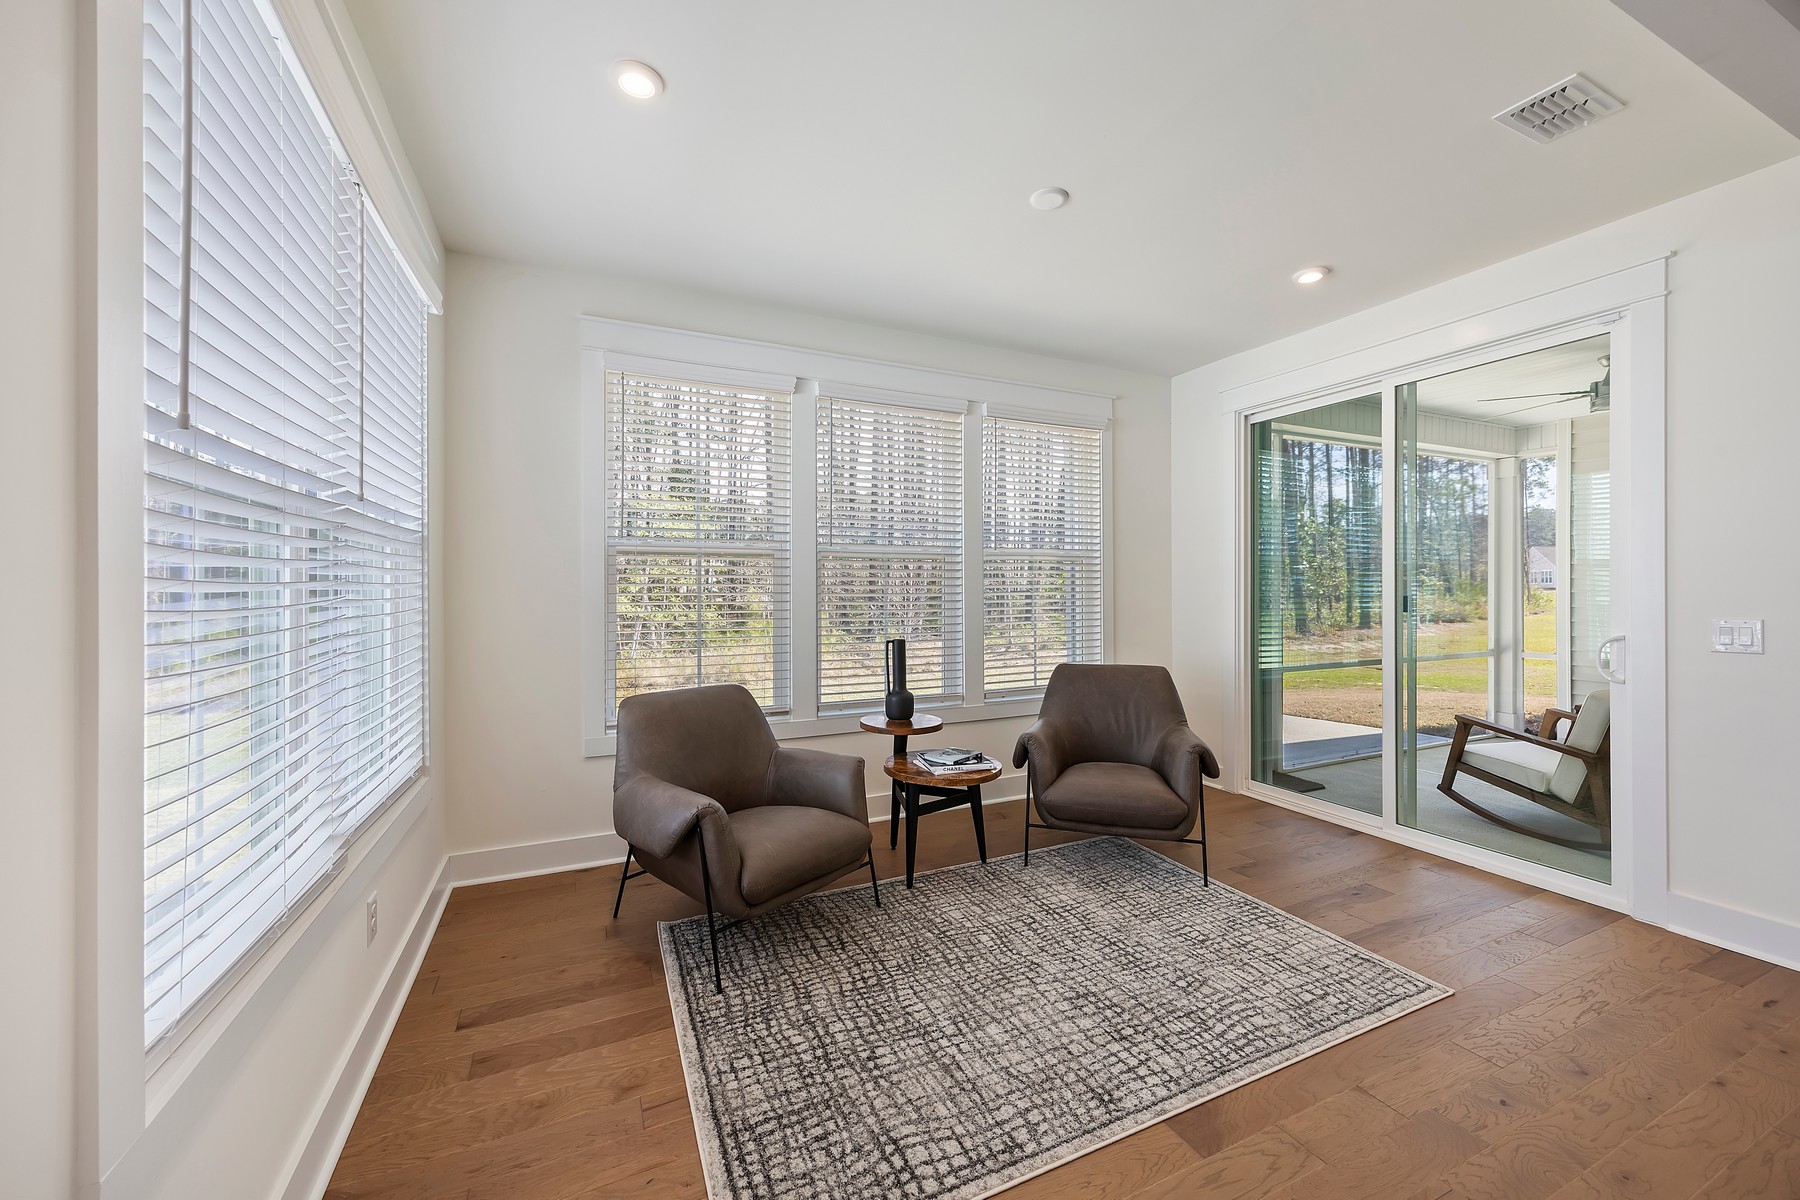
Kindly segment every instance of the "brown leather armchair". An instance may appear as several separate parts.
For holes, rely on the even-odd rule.
[[[1201,846],[1203,878],[1208,882],[1202,776],[1217,779],[1220,770],[1211,749],[1191,730],[1170,673],[1161,666],[1063,664],[1056,667],[1047,686],[1039,719],[1019,737],[1013,757],[1014,767],[1027,767],[1025,862],[1029,865],[1029,838],[1032,827],[1152,840],[1177,841]],[[1187,837],[1198,822],[1199,838]],[[1031,820],[1033,803],[1040,821]]]
[[[626,881],[648,873],[706,905],[716,991],[721,990],[715,911],[738,920],[756,916],[807,895],[866,863],[879,907],[861,758],[779,745],[753,696],[740,685],[716,685],[631,696],[620,703],[613,808],[615,828],[629,845],[613,916],[618,917]],[[635,855],[643,870],[629,871]]]

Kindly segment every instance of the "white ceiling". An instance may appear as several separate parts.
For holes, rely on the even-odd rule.
[[[1500,360],[1419,381],[1416,396],[1421,411],[1512,426],[1529,426],[1589,413],[1589,396],[1579,395],[1557,402],[1559,394],[1583,392],[1608,372],[1599,359],[1609,354],[1610,337],[1604,334]]]
[[[451,249],[668,282],[783,306],[1160,373],[1174,373],[1354,311],[1800,153],[1798,141],[1604,0],[1516,0],[1504,5],[1418,0],[1261,0],[1253,5],[1173,0],[915,0],[880,5],[829,0],[346,0],[443,237]],[[1620,114],[1550,145],[1537,145],[1491,121],[1492,114],[1579,70],[1628,104]],[[667,77],[667,93],[648,105],[629,101],[610,83],[611,62],[640,57]],[[1051,184],[1074,193],[1066,209],[1040,213],[1025,198]],[[1288,276],[1316,261],[1337,268],[1325,285],[1301,291]]]

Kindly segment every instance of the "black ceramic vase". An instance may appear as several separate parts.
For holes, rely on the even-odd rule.
[[[915,705],[914,696],[906,687],[906,643],[904,639],[893,639],[885,642],[885,715],[889,721],[909,721],[914,714]]]

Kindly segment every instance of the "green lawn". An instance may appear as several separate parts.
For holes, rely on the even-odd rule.
[[[1381,667],[1359,666],[1340,669],[1290,673],[1284,679],[1287,714],[1379,727],[1381,723]],[[1448,733],[1457,713],[1485,714],[1487,707],[1489,661],[1483,658],[1420,663],[1417,671],[1421,727],[1431,732]],[[1307,638],[1290,636],[1285,647],[1288,663],[1316,663],[1381,657],[1381,630],[1345,630]],[[1417,650],[1421,656],[1483,651],[1489,643],[1486,622],[1460,622],[1421,626]],[[1550,660],[1527,660],[1524,668],[1528,711],[1534,719],[1555,696],[1555,662]],[[1553,610],[1525,616],[1525,646],[1532,652],[1552,652],[1555,647],[1555,614]]]

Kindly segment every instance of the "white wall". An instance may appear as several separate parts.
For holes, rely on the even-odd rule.
[[[0,176],[0,226],[8,231],[5,271],[0,277],[0,330],[7,372],[3,399],[11,495],[18,508],[8,530],[16,578],[0,592],[0,627],[10,632],[0,696],[0,760],[6,764],[4,837],[0,839],[0,960],[6,963],[7,986],[0,988],[0,1027],[9,1030],[0,1113],[0,1193],[31,1199],[66,1196],[71,1186],[74,1132],[77,809],[75,801],[76,516],[73,483],[76,461],[74,244],[75,170],[74,98],[75,18],[74,5],[8,3],[0,52],[0,135],[10,166]]]
[[[1800,362],[1792,349],[1800,320],[1800,159],[1795,159],[1342,320],[1184,374],[1173,381],[1175,664],[1198,724],[1222,717],[1232,662],[1232,422],[1222,412],[1220,392],[1579,282],[1673,251],[1668,308],[1668,744],[1670,893],[1697,902],[1687,910],[1720,932],[1760,930],[1763,951],[1795,957],[1800,916],[1792,852],[1800,843],[1800,817],[1783,752],[1800,717],[1800,556],[1792,551],[1794,455],[1800,444]],[[1769,652],[1763,658],[1710,654],[1706,622],[1714,617],[1765,617]]]
[[[448,474],[451,482],[443,523],[449,601],[445,624],[450,705],[447,724],[451,849],[465,852],[610,833],[611,759],[583,759],[579,665],[580,438],[578,316],[595,315],[991,376],[1114,394],[1115,649],[1121,661],[1167,662],[1169,647],[1167,380],[744,303],[688,290],[452,254],[446,303],[449,353]],[[808,740],[810,745],[861,755],[868,761],[871,794],[887,793],[878,765],[890,748],[885,738],[856,734]],[[954,739],[1007,759],[1023,720],[998,720],[959,726]],[[1019,794],[1016,783],[1003,780],[995,795]]]

